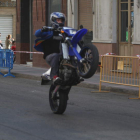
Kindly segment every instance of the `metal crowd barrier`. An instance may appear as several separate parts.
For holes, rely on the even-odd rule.
[[[140,58],[138,57],[125,56],[107,55],[103,55],[101,58],[100,75],[100,81],[99,88],[99,92],[103,92],[101,90],[101,86],[102,82],[106,83],[122,85],[135,87],[139,87],[139,97],[135,99],[140,99]]]
[[[10,70],[13,69],[13,51],[8,49],[0,49],[0,70],[3,69],[8,69],[8,74],[4,74],[1,72],[0,71],[0,75],[3,75],[5,77],[10,76],[15,77],[15,76],[11,74]]]

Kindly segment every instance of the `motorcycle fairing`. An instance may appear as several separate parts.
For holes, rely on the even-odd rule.
[[[79,61],[82,59],[82,58],[79,53],[78,54],[76,47],[77,49],[77,45],[78,43],[87,32],[87,29],[84,29],[84,28],[80,30],[73,36],[71,41],[73,48],[70,48],[69,46],[69,54],[70,56],[74,56],[75,55]]]
[[[77,32],[72,38],[71,42],[73,43],[71,44],[77,44],[87,32],[88,30],[84,28],[78,31]]]
[[[68,27],[63,27],[63,31],[67,34],[68,37],[71,37],[75,35],[77,31],[78,30]]]

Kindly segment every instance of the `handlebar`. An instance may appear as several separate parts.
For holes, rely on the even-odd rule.
[[[55,29],[53,27],[43,26],[41,30],[43,32],[53,31]]]
[[[62,28],[60,27],[57,28],[53,27],[43,26],[41,30],[42,32],[55,31],[61,32]]]
[[[61,33],[62,33],[62,28],[61,27],[55,28],[53,27],[43,26],[41,30],[42,32],[55,31]],[[56,40],[62,41],[63,40],[63,36],[59,35],[60,36],[53,36],[53,39]]]

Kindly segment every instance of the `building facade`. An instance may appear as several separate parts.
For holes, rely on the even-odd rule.
[[[104,1],[98,0],[99,1],[95,0],[94,1],[95,14],[93,16],[93,23],[94,21],[93,28],[94,34],[92,42],[97,46],[100,52],[100,54],[105,54],[107,49],[109,53],[110,52],[113,52],[119,55],[124,56],[136,56],[136,54],[140,54],[140,23],[139,25],[140,19],[140,15],[139,17],[140,11],[140,1],[138,0],[108,0]]]
[[[17,0],[17,29],[16,33],[17,43],[17,50],[22,51],[35,51],[33,47],[35,38],[34,34],[36,30],[40,28],[45,25],[49,25],[49,17],[51,12],[59,11],[65,13],[67,20],[66,26],[69,26],[78,29],[81,24],[83,27],[88,29],[88,32],[84,38],[86,43],[93,43],[98,48],[100,56],[106,53],[114,53],[118,55],[125,56],[136,56],[136,54],[140,54],[140,23],[139,25],[140,19],[140,0],[81,0]],[[28,61],[33,61],[33,66],[40,67],[47,67],[46,63],[41,54],[31,54],[17,53],[17,58],[16,63],[20,64],[25,63]]]
[[[136,54],[140,54],[140,23],[139,25],[140,19],[140,0],[87,0],[76,0],[77,2],[76,4],[75,0],[68,0],[69,4],[68,5],[68,24],[76,28],[77,24],[79,27],[79,23],[84,25],[89,31],[93,32],[92,37],[92,43],[97,46],[100,55],[102,55],[109,52],[110,53],[114,53],[118,55],[125,56],[136,56]],[[73,20],[74,25],[72,25],[71,20]],[[73,14],[72,10],[76,12],[78,12]],[[79,17],[77,18],[71,18],[75,16]],[[72,1],[72,9],[71,6],[71,1]]]
[[[16,1],[14,0],[0,0],[0,31],[1,35],[0,39],[2,42],[5,48],[5,44],[6,36],[9,34],[11,34],[14,39],[16,39]]]
[[[33,52],[37,51],[33,48],[35,38],[34,34],[36,30],[42,28],[42,26],[49,26],[50,24],[49,18],[51,13],[55,11],[57,11],[65,13],[67,16],[67,11],[66,13],[67,7],[67,1],[65,0],[18,0],[17,3],[17,28],[16,32],[17,40],[17,51],[28,51]],[[16,63],[19,64],[26,64],[26,62],[30,62],[31,61],[35,67],[47,67],[47,65],[44,59],[42,54],[31,54],[21,53],[17,53],[16,56]]]

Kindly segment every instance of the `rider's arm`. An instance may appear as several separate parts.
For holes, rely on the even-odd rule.
[[[37,29],[39,30],[36,30],[35,35],[37,37],[44,37],[47,33],[46,32],[42,32],[41,29]]]
[[[44,38],[48,38],[48,37],[53,35],[53,32],[52,27],[44,26],[43,25],[42,29],[38,29],[35,33],[35,36],[38,37]]]

